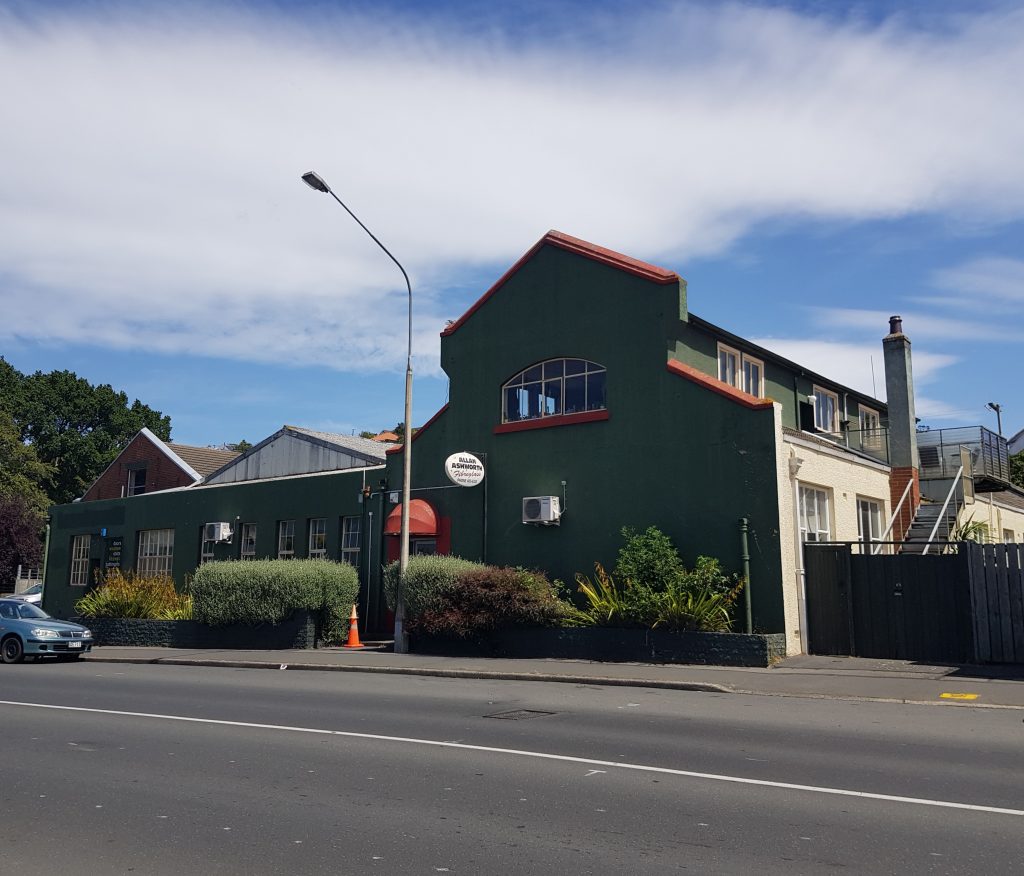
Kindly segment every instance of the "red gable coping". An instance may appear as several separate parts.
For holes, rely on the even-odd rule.
[[[770,400],[758,398],[721,381],[675,359],[669,359],[666,364],[669,372],[676,374],[719,394],[728,399],[751,409],[771,409],[774,403]]]
[[[448,409],[449,405],[447,402],[443,407],[436,412],[425,424],[413,433],[411,441],[415,442],[419,436],[443,414]],[[402,453],[404,445],[400,444],[385,451],[387,455]]]
[[[682,280],[677,273],[633,258],[551,229],[457,320],[450,324],[441,333],[442,337],[453,333],[477,310],[492,296],[527,262],[546,244],[571,252],[658,284],[667,285]]]

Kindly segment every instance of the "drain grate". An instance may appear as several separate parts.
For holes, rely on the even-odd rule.
[[[483,716],[483,717],[507,720],[523,720],[540,717],[554,715],[554,712],[535,710],[521,709],[497,713]]]

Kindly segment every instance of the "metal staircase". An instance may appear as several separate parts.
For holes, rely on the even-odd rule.
[[[961,507],[960,503],[941,505],[937,503],[922,503],[918,508],[910,527],[899,549],[899,553],[921,555],[927,553],[941,553],[940,544],[948,541],[956,527],[957,519]]]

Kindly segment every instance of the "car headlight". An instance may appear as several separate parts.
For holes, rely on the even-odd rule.
[[[57,631],[49,629],[37,628],[39,629],[32,629],[31,634],[35,637],[48,639],[59,638],[59,634]]]
[[[93,635],[91,631],[87,629],[84,629],[82,634],[82,638],[87,639],[89,639],[93,637]]]

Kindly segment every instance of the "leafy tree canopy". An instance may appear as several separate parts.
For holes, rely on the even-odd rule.
[[[7,587],[14,581],[18,565],[34,568],[39,566],[43,547],[40,535],[42,527],[43,514],[31,505],[26,497],[0,495],[0,581]]]
[[[165,441],[170,439],[170,418],[136,400],[130,403],[125,393],[115,391],[109,384],[93,385],[69,371],[37,372],[31,375],[22,375],[0,358],[0,406],[8,408],[22,442],[32,446],[39,461],[51,468],[39,482],[53,503],[65,503],[79,497],[144,425]]]
[[[42,515],[50,503],[43,487],[53,477],[53,468],[39,460],[34,448],[21,440],[19,430],[10,414],[0,408],[0,497],[21,499],[26,507]]]
[[[1019,487],[1024,488],[1024,450],[1009,458],[1010,468],[1010,479],[1012,483]]]
[[[224,445],[224,449],[239,453],[243,453],[253,447],[253,444],[244,439],[236,443],[227,443]]]

